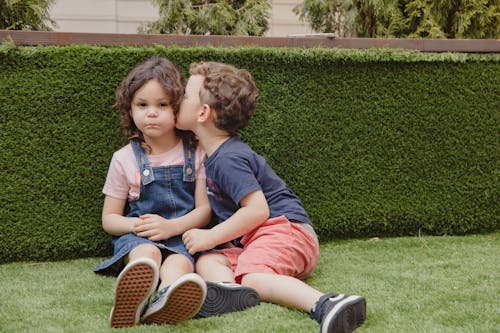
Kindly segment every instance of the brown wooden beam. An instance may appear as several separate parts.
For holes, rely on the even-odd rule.
[[[476,53],[500,53],[500,40],[492,39],[398,39],[392,38],[388,39],[378,38],[335,38],[328,35],[320,35],[281,37],[227,36],[173,35],[120,34],[108,33],[83,33],[61,32],[41,32],[6,30],[0,30],[0,42],[10,36],[17,46],[60,46],[78,44],[86,44],[102,46],[152,46],[158,44],[169,46],[174,45],[182,47],[207,46],[220,47],[257,46],[266,47],[297,47],[308,48],[315,47],[360,49],[375,48],[389,48],[415,50],[425,52],[453,52]]]

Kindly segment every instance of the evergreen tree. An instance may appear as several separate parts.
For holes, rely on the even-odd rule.
[[[55,0],[0,0],[0,29],[13,30],[51,31],[53,30],[51,26],[57,26],[55,21],[50,18],[49,11]]]
[[[500,38],[500,2],[497,0],[437,0],[433,1],[425,0],[411,0],[406,2],[406,10],[409,32],[409,37],[454,38]]]
[[[356,31],[357,36],[364,37],[401,37],[402,34],[405,28],[405,20],[400,6],[402,1],[394,0],[387,1],[379,0],[353,0],[357,14],[355,20],[355,27],[352,29]]]
[[[262,36],[269,28],[269,19],[271,6],[269,0],[152,0],[153,4],[159,7],[159,20],[140,28],[140,32],[152,33],[169,34],[224,35],[239,35]]]
[[[302,4],[298,5],[293,8],[293,12],[297,15],[301,21],[308,21],[311,27],[314,31],[318,31],[326,33],[333,33],[339,36],[351,35],[352,31],[354,15],[354,7],[352,1],[334,0],[305,0]]]
[[[500,38],[500,0],[350,0],[304,0],[304,2],[293,9],[302,21],[308,21],[313,29],[320,32],[335,32],[340,36],[379,37],[442,38]]]

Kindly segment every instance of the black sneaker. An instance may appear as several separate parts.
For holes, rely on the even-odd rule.
[[[315,319],[321,324],[320,333],[350,333],[358,327],[362,325],[366,318],[366,301],[362,296],[337,294],[326,294],[320,298],[311,311],[310,315],[312,319]]]
[[[204,303],[197,315],[197,317],[207,317],[219,315],[226,313],[238,311],[260,304],[260,298],[258,294],[254,289],[233,283],[223,282],[215,283],[211,282],[207,282],[207,295]]]

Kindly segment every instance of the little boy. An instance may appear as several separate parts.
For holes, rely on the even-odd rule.
[[[205,163],[208,195],[212,208],[220,222],[211,229],[192,229],[184,233],[183,240],[190,254],[209,249],[227,242],[232,242],[236,247],[210,251],[200,256],[197,263],[197,272],[208,282],[235,282],[256,290],[261,300],[309,312],[311,317],[320,323],[322,332],[350,332],[362,324],[366,317],[366,300],[361,296],[352,296],[340,294],[325,294],[302,282],[313,270],[319,258],[319,246],[317,237],[300,200],[275,173],[263,158],[240,140],[237,131],[245,127],[255,111],[258,98],[258,91],[250,73],[222,63],[205,62],[192,64],[184,98],[177,119],[176,126],[181,129],[194,131],[208,157]],[[227,312],[222,308],[210,313],[215,315]]]

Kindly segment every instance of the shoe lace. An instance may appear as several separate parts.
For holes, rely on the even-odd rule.
[[[162,289],[157,292],[156,295],[152,298],[151,303],[154,303],[158,301],[167,291],[169,287],[166,287]]]

